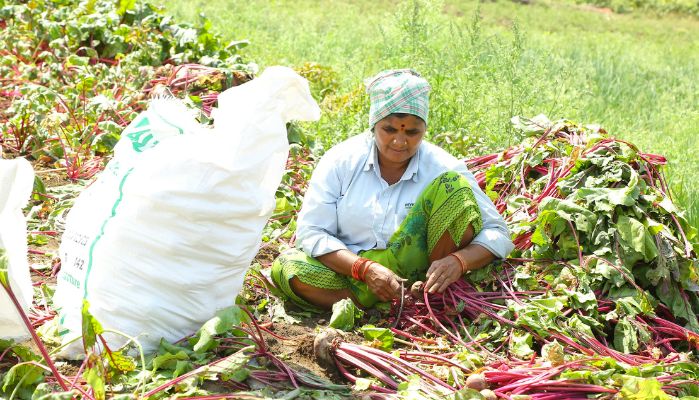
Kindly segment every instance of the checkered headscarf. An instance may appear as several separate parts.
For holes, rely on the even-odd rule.
[[[402,113],[411,114],[419,117],[427,123],[429,106],[429,92],[431,88],[427,81],[416,72],[410,69],[384,71],[365,81],[370,99],[369,125],[372,129],[376,123],[387,116],[394,113]]]

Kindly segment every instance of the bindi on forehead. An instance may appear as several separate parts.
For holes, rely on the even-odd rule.
[[[401,128],[405,128],[405,125],[403,124],[401,124]]]

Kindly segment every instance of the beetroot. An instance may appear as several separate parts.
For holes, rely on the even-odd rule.
[[[423,281],[417,281],[411,286],[410,291],[410,293],[413,298],[418,299],[423,299],[424,283]]]
[[[334,328],[326,328],[315,337],[313,345],[314,355],[319,364],[320,365],[327,368],[335,365],[331,352],[333,344],[336,340],[340,340],[343,336],[343,332]]]
[[[466,380],[466,385],[468,388],[480,391],[481,390],[487,389],[487,383],[483,374],[471,374]]]
[[[488,389],[484,389],[480,391],[480,393],[485,399],[486,400],[497,400],[497,395],[492,390]]]

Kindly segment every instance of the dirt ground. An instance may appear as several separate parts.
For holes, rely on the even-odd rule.
[[[313,344],[315,336],[315,327],[318,320],[310,319],[310,318],[299,325],[291,325],[278,322],[274,324],[272,331],[288,340],[280,340],[270,335],[265,335],[265,339],[270,347],[272,353],[280,357],[292,367],[298,370],[303,371],[311,372],[318,376],[336,383],[345,383],[335,369],[326,369],[320,366],[315,360],[313,352]]]
[[[56,285],[56,274],[60,267],[60,260],[58,257],[58,250],[60,243],[60,231],[55,234],[42,234],[41,236],[49,241],[45,244],[40,244],[28,243],[28,259],[29,265],[32,270],[32,281],[34,284],[43,283],[50,285]],[[31,161],[36,175],[41,181],[45,188],[57,187],[73,183],[66,176],[64,168],[55,168],[40,161]],[[31,200],[30,204],[37,205],[41,204],[41,201]],[[49,208],[45,206],[41,212],[50,212]],[[16,156],[13,154],[9,154],[9,159]],[[28,233],[33,234],[30,228]]]

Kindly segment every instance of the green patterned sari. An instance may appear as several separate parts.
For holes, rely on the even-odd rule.
[[[475,235],[482,229],[482,222],[480,211],[471,188],[466,178],[455,172],[445,172],[428,185],[420,195],[397,230],[390,239],[386,249],[375,249],[359,252],[361,256],[377,262],[390,269],[409,282],[424,280],[429,264],[429,256],[440,238],[447,232],[455,244],[459,244],[469,226],[473,227]],[[363,306],[370,307],[377,303],[378,299],[369,289],[365,283],[337,273],[298,249],[289,249],[281,254],[274,262],[272,268],[272,277],[275,284],[295,303],[306,310],[315,311],[320,310],[293,292],[289,281],[296,276],[303,283],[320,288],[333,290],[350,289]]]

